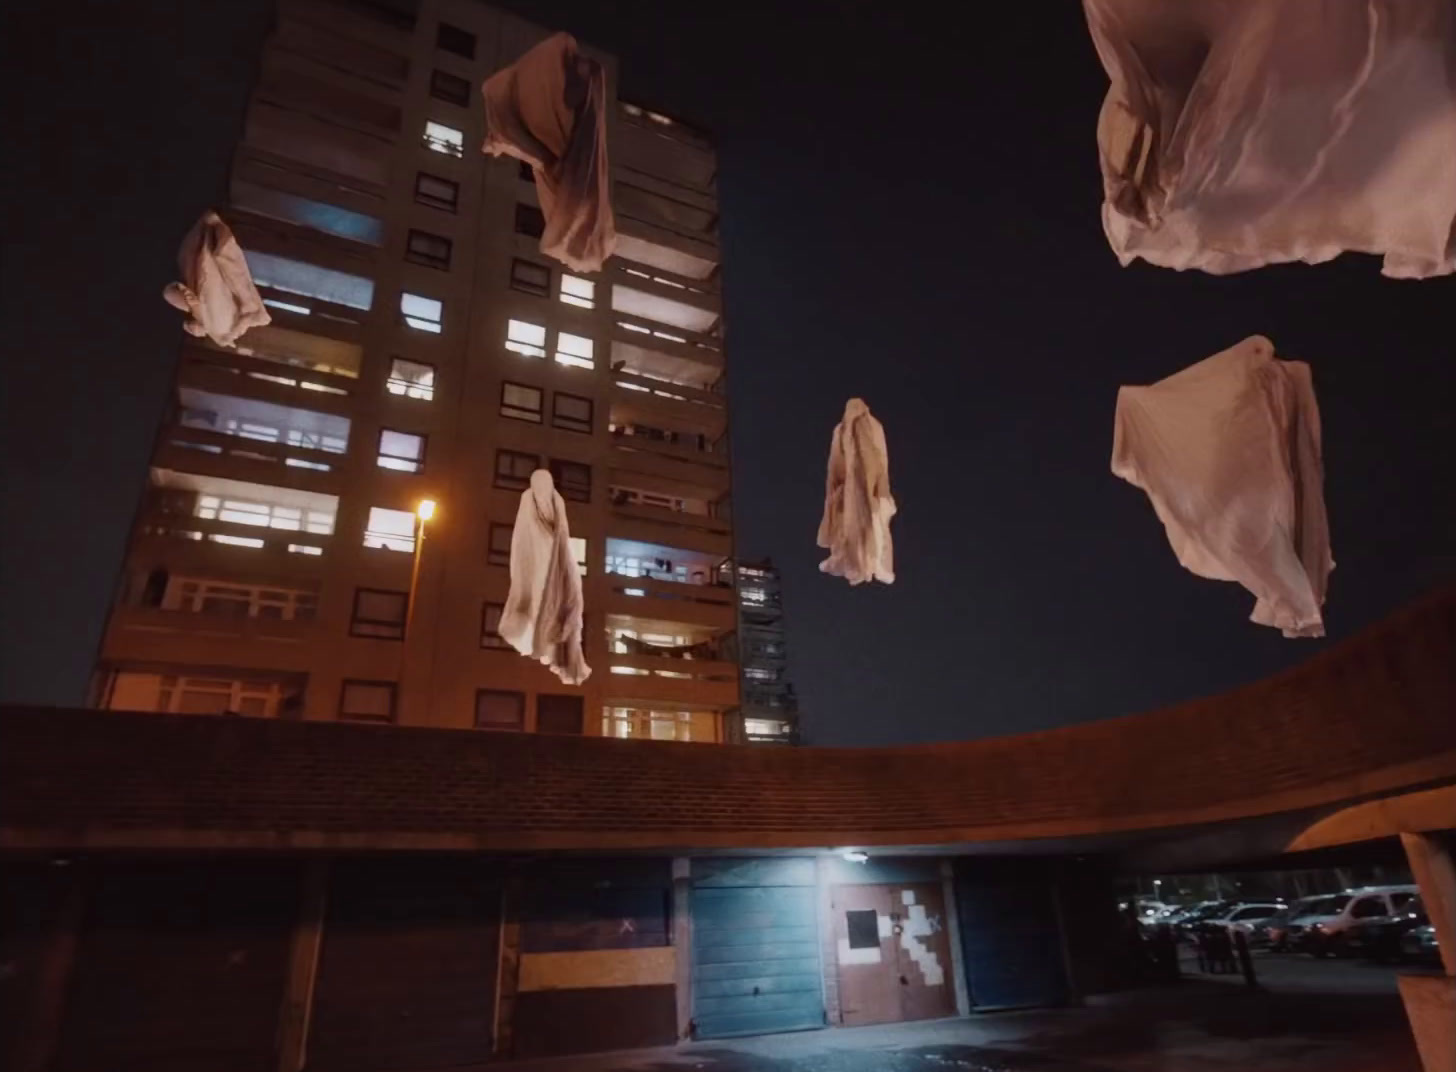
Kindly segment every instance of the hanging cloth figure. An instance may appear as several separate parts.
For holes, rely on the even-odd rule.
[[[829,557],[820,564],[820,571],[846,578],[854,586],[874,579],[886,584],[894,583],[893,548],[889,524],[897,509],[890,490],[886,439],[881,423],[871,415],[864,401],[854,397],[847,403],[842,421],[836,426],[832,438],[827,477],[824,512],[817,536],[818,546],[829,550]]]
[[[208,210],[183,238],[178,257],[182,282],[169,283],[163,292],[164,300],[190,315],[183,328],[191,335],[209,337],[218,345],[230,347],[250,328],[270,324],[271,318],[256,289],[242,250],[227,224],[215,212]]]
[[[579,569],[571,549],[565,503],[547,469],[533,471],[528,489],[522,493],[512,537],[510,559],[511,588],[496,632],[521,654],[540,660],[567,685],[579,685],[591,674],[582,653],[583,593]]]
[[[1121,388],[1117,398],[1112,465],[1113,473],[1147,492],[1181,565],[1200,577],[1238,582],[1257,597],[1251,621],[1280,629],[1287,638],[1324,636],[1321,610],[1333,565],[1323,493],[1320,418],[1307,363],[1275,359],[1273,343],[1257,335],[1150,386]]]
[[[1083,0],[1091,36],[1111,83],[1098,120],[1097,138],[1104,189],[1103,222],[1110,246],[1124,265],[1139,257],[1159,266],[1224,274],[1292,261],[1320,263],[1347,251],[1383,255],[1385,276],[1420,279],[1456,272],[1456,4],[1449,0]]]
[[[606,75],[601,63],[582,55],[573,36],[559,32],[528,51],[515,64],[492,75],[482,86],[487,133],[482,152],[513,157],[531,165],[545,225],[540,241],[540,250],[578,272],[597,272],[612,254],[617,237],[611,204],[606,136]]]

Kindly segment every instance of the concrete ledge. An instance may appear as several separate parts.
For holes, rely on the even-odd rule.
[[[1398,977],[1399,988],[1425,1072],[1451,1072],[1456,1069],[1456,977],[1437,974],[1403,974]]]

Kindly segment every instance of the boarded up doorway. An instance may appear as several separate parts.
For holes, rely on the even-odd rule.
[[[941,886],[934,883],[907,884],[834,886],[831,895],[842,1023],[856,1025],[924,1019],[955,1014],[954,982]]]

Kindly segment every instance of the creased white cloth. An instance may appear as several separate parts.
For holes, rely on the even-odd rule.
[[[550,472],[540,468],[531,475],[529,488],[522,493],[512,537],[510,560],[511,588],[496,632],[522,654],[543,662],[567,685],[581,684],[590,674],[582,649],[584,599],[580,574],[572,551],[565,502],[555,488]]]
[[[818,546],[829,550],[829,557],[820,563],[820,571],[846,578],[854,586],[874,579],[887,584],[894,583],[893,548],[889,524],[897,510],[890,488],[886,439],[883,427],[861,399],[853,398],[847,403],[842,421],[836,426],[832,438],[828,466],[824,511],[817,537]]]
[[[1265,337],[1255,336],[1150,386],[1120,388],[1117,403],[1111,471],[1148,493],[1180,563],[1192,573],[1209,579],[1237,581],[1257,597],[1251,621],[1280,629],[1287,638],[1324,636],[1321,611],[1333,562],[1323,492],[1320,418],[1308,364],[1275,359],[1274,345]]]
[[[606,72],[600,63],[582,54],[573,36],[559,32],[527,51],[516,63],[492,75],[482,86],[487,134],[482,150],[491,155],[507,155],[531,165],[545,225],[540,241],[540,250],[578,272],[596,272],[612,254],[617,238],[611,203],[606,131]]]
[[[190,335],[210,337],[217,344],[230,347],[250,328],[270,324],[271,318],[256,288],[242,250],[227,224],[214,211],[208,210],[184,237],[177,257],[182,281],[169,284],[163,290],[164,300],[190,315],[183,327]]]
[[[1226,274],[1289,261],[1320,263],[1348,251],[1383,255],[1385,276],[1421,279],[1456,272],[1456,4],[1451,0],[1083,0],[1092,38],[1111,83],[1098,122],[1099,155],[1104,184],[1103,222],[1110,245],[1124,266],[1139,257],[1160,266]]]

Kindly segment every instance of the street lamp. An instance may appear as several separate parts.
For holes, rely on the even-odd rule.
[[[416,518],[414,550],[411,579],[407,596],[406,616],[403,639],[407,638],[412,620],[421,563],[423,544],[425,540],[427,522],[435,516],[436,502],[427,498],[419,502],[415,511]]]

